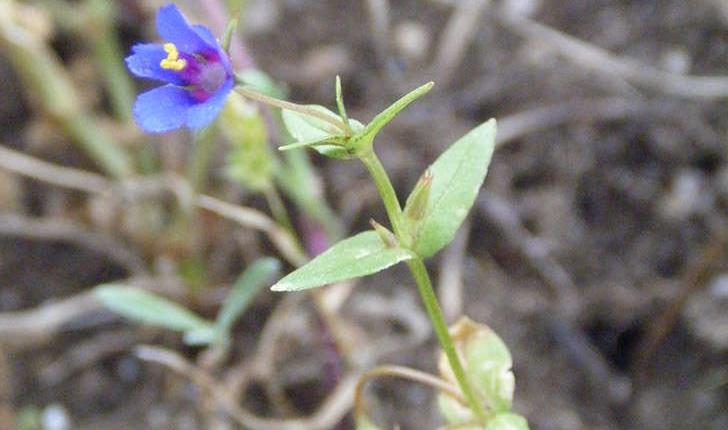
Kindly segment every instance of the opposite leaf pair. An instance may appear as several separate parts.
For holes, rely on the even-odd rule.
[[[424,212],[419,219],[407,219],[408,224],[405,234],[412,235],[404,241],[400,240],[398,246],[391,246],[380,239],[375,231],[363,232],[340,242],[304,266],[286,276],[271,288],[277,291],[287,291],[302,290],[375,273],[402,261],[417,257],[425,258],[433,255],[450,242],[467,215],[485,178],[494,148],[496,127],[494,119],[489,121],[472,130],[456,142],[427,169],[431,178]],[[304,139],[313,134],[313,128],[304,129],[303,123],[310,127],[310,121],[303,121],[303,114],[293,113],[283,114],[292,135]]]

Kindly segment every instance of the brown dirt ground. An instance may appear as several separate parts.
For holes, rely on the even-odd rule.
[[[493,116],[499,120],[499,145],[466,231],[453,246],[428,263],[436,280],[459,274],[460,281],[439,282],[447,313],[463,313],[494,328],[511,348],[516,378],[515,410],[528,418],[532,429],[728,429],[728,119],[726,80],[712,93],[700,93],[700,79],[681,80],[675,76],[728,76],[728,9],[721,0],[502,0],[478,10],[479,1],[249,0],[241,31],[250,59],[277,81],[287,83],[292,101],[334,106],[333,76],[340,73],[350,116],[365,121],[409,89],[433,79],[437,87],[384,128],[376,147],[400,195],[405,196],[425,166],[462,133]],[[0,429],[24,411],[60,404],[77,429],[239,428],[202,389],[160,365],[137,360],[132,348],[142,342],[171,348],[204,368],[212,360],[196,349],[183,346],[179,335],[126,323],[99,309],[65,323],[51,339],[0,343]],[[212,217],[201,217],[206,230],[198,248],[179,250],[165,223],[131,234],[123,223],[98,224],[98,214],[120,209],[104,207],[105,201],[0,170],[0,208],[4,214],[65,219],[120,239],[147,273],[169,273],[170,261],[189,252],[206,260],[210,284],[191,293],[167,292],[208,317],[213,315],[226,288],[251,258],[274,251],[268,242]],[[12,219],[4,216],[0,244],[0,317],[78,295],[96,284],[135,275],[132,264],[74,240],[9,233]],[[310,299],[299,297],[288,314],[299,327],[286,327],[270,369],[235,399],[257,415],[296,416],[315,411],[345,367]],[[426,330],[412,280],[399,268],[361,281],[340,315],[352,345],[376,345],[380,354],[366,365],[394,363],[435,372],[436,343]],[[10,65],[0,51],[2,144],[58,164],[94,170],[87,158],[42,122]],[[349,231],[365,230],[369,218],[386,219],[363,167],[353,163],[312,157],[324,181],[326,197]],[[439,425],[432,390],[397,379],[379,379],[366,390],[370,413],[384,428],[425,429]],[[273,309],[280,309],[281,296],[265,292],[236,327],[233,355],[210,371],[220,379],[245,373]],[[152,36],[153,8],[122,0],[116,28],[127,46]],[[88,50],[77,35],[60,32],[52,45],[70,70],[84,70]],[[264,202],[214,177],[209,192],[264,209]],[[159,155],[184,157],[189,138],[182,134],[158,139]],[[211,1],[178,3],[196,21],[212,25],[215,17],[203,11]],[[92,81],[89,98],[98,115],[109,112]],[[504,8],[526,10],[530,20],[508,18]],[[581,45],[563,47],[564,39],[552,29],[580,40]],[[281,388],[288,405],[276,403],[270,386]],[[160,163],[172,171],[179,167],[170,159]],[[346,419],[337,428],[352,428]],[[373,14],[366,5],[380,5]]]

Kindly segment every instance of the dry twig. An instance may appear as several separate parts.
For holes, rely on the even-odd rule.
[[[633,84],[671,95],[688,98],[704,98],[711,99],[728,97],[728,76],[689,76],[666,72],[632,59],[618,56],[596,46],[517,14],[500,12],[496,14],[498,20],[508,29],[539,44],[544,44],[556,50],[561,56],[589,69],[594,70],[609,76],[617,76]]]
[[[197,385],[207,390],[222,409],[245,428],[249,428],[253,430],[318,430],[330,429],[343,417],[353,404],[354,391],[359,375],[355,373],[345,376],[315,413],[306,418],[285,420],[266,419],[255,416],[238,405],[235,397],[225,390],[223,385],[206,372],[191,363],[175,352],[162,348],[142,345],[137,348],[137,356],[142,360],[159,363],[188,378]]]
[[[146,265],[139,255],[131,250],[128,246],[113,238],[98,232],[91,232],[77,224],[63,219],[47,218],[31,218],[20,215],[10,214],[1,214],[0,219],[0,236],[20,237],[27,240],[66,241],[87,249],[93,250],[107,257],[112,261],[124,267],[133,276],[144,276],[148,274]]]
[[[45,343],[49,340],[66,324],[75,319],[90,312],[100,309],[100,304],[88,291],[54,303],[45,304],[31,310],[0,313],[0,342],[14,349],[21,349],[28,348]]]

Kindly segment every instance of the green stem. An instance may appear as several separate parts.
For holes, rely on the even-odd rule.
[[[483,406],[479,401],[466,375],[457,353],[432,286],[431,281],[424,264],[421,258],[417,257],[406,262],[414,278],[425,307],[439,341],[445,353],[457,382],[470,408],[484,424],[487,418],[486,412]],[[366,150],[357,154],[371,174],[381,195],[390,221],[401,246],[409,246],[410,239],[408,233],[404,228],[403,214],[398,200],[387,174],[371,146]]]
[[[235,91],[247,98],[261,102],[278,108],[291,110],[313,117],[317,118],[333,126],[345,134],[350,135],[352,132],[342,120],[337,117],[332,116],[307,106],[294,103],[274,98],[263,94],[244,86],[236,86]]]
[[[275,186],[271,185],[263,188],[262,192],[267,202],[272,214],[278,225],[289,230],[289,231],[294,232],[293,227],[282,199]]]
[[[86,30],[86,35],[93,48],[93,56],[98,63],[106,83],[105,87],[109,94],[110,103],[116,116],[122,120],[128,122],[133,122],[132,109],[136,92],[131,76],[120,59],[125,57],[113,25],[113,19],[118,14],[115,3],[102,0],[87,0],[86,5],[89,11],[86,25],[82,24],[80,30]]]
[[[81,148],[107,173],[111,176],[117,179],[127,178],[133,174],[133,169],[131,161],[126,152],[118,146],[111,136],[104,131],[97,120],[84,112],[78,112],[70,116],[63,118],[59,118],[67,133],[75,139],[77,144]]]
[[[423,261],[419,257],[406,262],[415,280],[424,304],[433,326],[435,332],[449,362],[450,366],[464,396],[467,401],[470,408],[483,423],[486,423],[487,416],[484,407],[479,401],[474,390],[468,380],[462,365],[456,351],[431,283],[431,281]]]
[[[195,143],[194,150],[191,154],[186,167],[186,177],[193,189],[198,191],[203,190],[208,173],[209,167],[212,161],[213,153],[217,143],[214,137],[213,128],[206,128],[194,135]]]
[[[405,231],[401,208],[393,187],[379,159],[376,155],[371,147],[366,150],[358,154],[360,160],[364,163],[375,182],[384,204],[389,219],[395,234],[400,241],[400,244],[405,246],[408,244],[402,242],[403,240],[408,241],[408,236]]]

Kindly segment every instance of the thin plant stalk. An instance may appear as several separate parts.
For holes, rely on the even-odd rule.
[[[267,96],[243,86],[238,86],[234,90],[245,97],[283,109],[286,109],[294,111],[313,117],[317,118],[330,124],[340,131],[345,132],[349,131],[344,123],[339,119],[316,110],[307,106],[293,103]]]
[[[470,408],[481,421],[485,422],[487,417],[484,407],[478,400],[474,390],[467,377],[461,362],[458,356],[452,339],[432,286],[430,278],[422,259],[417,257],[406,262],[414,278],[425,307],[439,341],[447,358],[456,380]],[[395,192],[385,171],[374,152],[372,150],[359,155],[373,177],[381,196],[396,235],[401,242],[403,238],[402,213]]]

